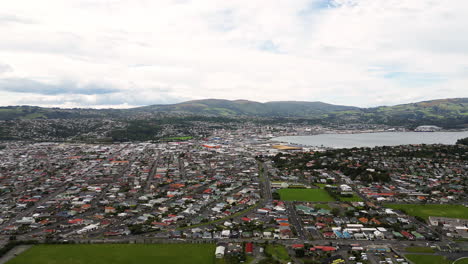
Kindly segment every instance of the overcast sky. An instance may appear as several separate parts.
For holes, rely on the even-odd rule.
[[[74,107],[124,107],[177,102],[202,98],[245,99],[264,102],[283,100],[322,101],[330,103],[359,106],[391,105],[437,98],[468,97],[468,1],[463,0],[193,0],[16,0],[3,2],[0,11],[0,105],[28,105]]]

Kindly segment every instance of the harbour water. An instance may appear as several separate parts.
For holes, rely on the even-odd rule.
[[[454,144],[458,139],[468,137],[468,131],[462,131],[460,132],[391,132],[369,133],[345,134],[324,134],[308,136],[286,136],[274,138],[271,140],[276,141],[309,146],[318,146],[334,148],[372,147],[379,146],[391,146],[411,144]]]

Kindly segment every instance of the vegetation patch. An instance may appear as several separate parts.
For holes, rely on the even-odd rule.
[[[123,264],[151,264],[155,263],[176,264],[184,263],[191,264],[215,264],[215,244],[88,244],[86,245],[38,245],[33,247],[7,263],[8,264],[28,264],[32,263],[39,264]]]
[[[462,205],[430,204],[388,204],[385,206],[394,209],[403,211],[408,214],[413,216],[420,217],[427,220],[429,216],[456,218],[468,219],[468,208]]]
[[[334,201],[334,200],[328,193],[328,192],[322,189],[279,189],[278,192],[280,196],[281,200],[288,201],[300,201],[321,202],[327,202]]]
[[[286,263],[290,261],[291,261],[291,259],[288,253],[286,248],[282,245],[267,245],[265,250],[267,257],[268,255],[270,256],[274,259],[281,261],[282,263]]]

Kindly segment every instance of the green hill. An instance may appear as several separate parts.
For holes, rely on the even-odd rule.
[[[152,112],[173,112],[199,114],[217,115],[226,116],[251,116],[274,117],[310,117],[316,115],[337,111],[357,110],[360,109],[356,107],[336,105],[319,102],[282,101],[263,103],[245,100],[233,100],[208,99],[204,100],[199,100],[191,101],[170,105],[153,105],[134,109],[135,111]]]

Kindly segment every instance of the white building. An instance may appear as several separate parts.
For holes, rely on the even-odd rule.
[[[31,224],[35,223],[35,219],[32,217],[23,217],[23,218],[16,221],[16,223],[21,224]]]
[[[216,258],[223,258],[225,253],[225,247],[223,246],[217,246],[215,252]]]
[[[419,126],[413,131],[418,132],[430,132],[439,131],[443,128],[437,127],[439,126],[427,125],[422,125],[424,126]]]
[[[352,189],[349,185],[343,184],[339,186],[341,187],[340,188],[342,192],[348,192],[352,191]]]

